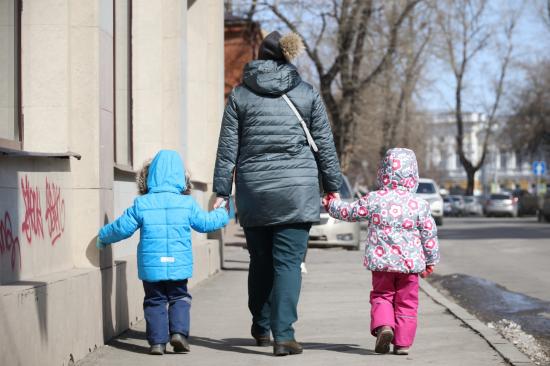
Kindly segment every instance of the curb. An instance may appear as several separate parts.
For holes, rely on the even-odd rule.
[[[436,303],[444,307],[453,315],[481,337],[507,362],[511,365],[516,366],[537,366],[528,357],[521,352],[511,343],[494,330],[490,328],[460,306],[444,297],[439,291],[425,280],[420,280],[420,286],[421,290]]]

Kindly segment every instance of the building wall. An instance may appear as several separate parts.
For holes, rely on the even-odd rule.
[[[532,174],[528,157],[518,155],[515,151],[510,151],[498,140],[499,129],[497,125],[489,142],[488,152],[483,167],[476,173],[475,191],[479,193],[503,189],[515,189],[517,185],[523,189],[529,189],[536,179]],[[442,114],[430,117],[429,128],[432,133],[429,143],[427,162],[429,171],[436,174],[441,186],[449,189],[456,186],[466,188],[468,179],[456,153],[456,122],[452,114]],[[481,156],[486,126],[486,116],[479,113],[464,113],[464,148],[467,156],[472,162],[477,163]]]
[[[192,193],[204,208],[211,198],[212,171],[223,102],[223,3],[213,0],[188,1],[168,0],[158,1],[134,0],[132,6],[133,146],[134,166],[128,171],[114,167],[113,0],[43,0],[25,1],[21,17],[22,51],[22,111],[24,115],[23,151],[46,153],[39,157],[0,156],[0,310],[0,328],[4,333],[0,346],[0,365],[71,364],[142,318],[143,289],[137,275],[135,250],[139,234],[99,252],[94,246],[98,229],[118,216],[131,204],[136,194],[134,170],[163,147],[178,150],[191,168],[197,189]],[[195,270],[192,285],[219,271],[219,243],[198,234],[194,239]],[[83,158],[55,158],[46,154],[76,152]],[[194,107],[198,100],[204,109]]]

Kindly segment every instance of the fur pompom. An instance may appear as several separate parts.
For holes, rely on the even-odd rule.
[[[292,32],[285,35],[279,40],[279,44],[284,56],[287,60],[289,62],[293,60],[303,52],[305,48],[303,42],[301,38],[298,34]]]
[[[145,161],[142,167],[136,176],[136,181],[138,189],[139,195],[143,195],[147,194],[148,190],[147,183],[148,173],[149,167],[151,163],[151,160],[146,160],[148,161]]]

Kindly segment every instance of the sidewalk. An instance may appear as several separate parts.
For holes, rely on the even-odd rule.
[[[163,356],[147,356],[148,346],[144,336],[145,325],[143,321],[108,345],[100,348],[78,363],[82,366],[99,365],[224,365],[370,365],[378,364],[391,365],[480,365],[487,366],[508,364],[484,339],[424,292],[420,294],[419,326],[416,341],[410,356],[378,355],[373,353],[374,339],[369,333],[369,304],[370,274],[362,268],[361,252],[353,252],[337,249],[311,249],[308,254],[308,274],[304,276],[299,312],[300,319],[295,327],[297,338],[304,346],[304,354],[277,358],[271,356],[272,348],[255,347],[249,333],[250,327],[250,318],[247,307],[247,276],[248,256],[246,250],[235,246],[225,248],[225,263],[233,270],[227,270],[193,289],[191,354],[167,354]]]

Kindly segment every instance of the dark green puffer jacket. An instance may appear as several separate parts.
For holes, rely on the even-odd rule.
[[[290,108],[280,96],[286,93],[305,121],[319,149],[319,163],[324,189],[329,192],[337,192],[341,185],[341,174],[328,117],[320,95],[312,86],[302,81],[294,65],[268,60],[256,60],[247,64],[244,70],[243,85],[237,86],[229,96],[222,123],[218,146],[213,189],[219,197],[231,195],[233,173],[235,169],[237,210],[243,227],[264,226],[282,224],[315,222],[320,220],[320,199],[318,169],[314,154],[308,144],[302,127]]]

